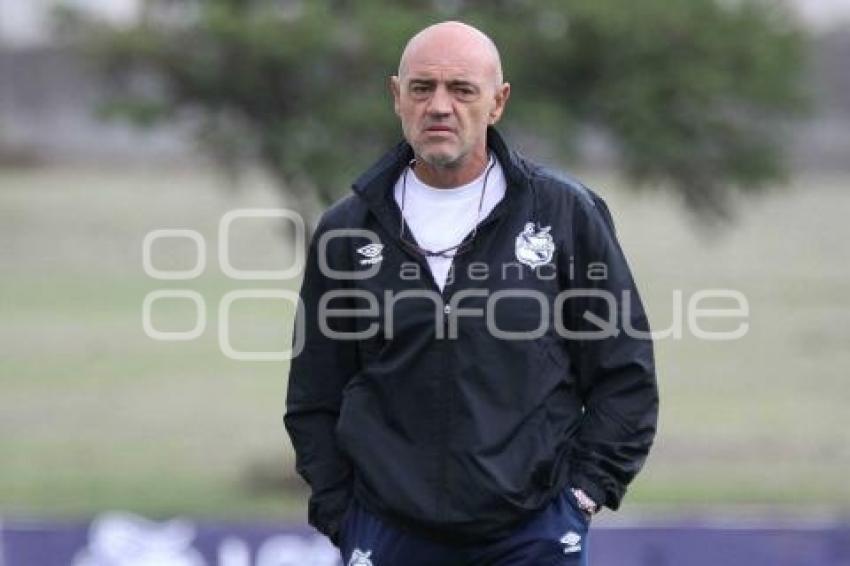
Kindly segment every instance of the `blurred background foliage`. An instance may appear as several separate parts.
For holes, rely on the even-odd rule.
[[[221,166],[234,175],[244,163],[259,162],[274,176],[288,203],[313,221],[323,206],[345,193],[354,176],[401,137],[387,89],[387,77],[395,73],[401,49],[409,37],[423,26],[444,19],[459,19],[480,27],[501,47],[506,79],[514,86],[503,127],[515,140],[533,140],[557,161],[574,152],[576,133],[589,127],[603,135],[616,152],[619,169],[633,187],[665,187],[681,196],[686,207],[707,224],[731,216],[730,194],[759,190],[784,176],[782,131],[806,106],[803,86],[806,46],[804,33],[780,2],[736,0],[644,0],[633,4],[614,0],[536,1],[500,0],[484,3],[415,0],[391,1],[148,0],[138,21],[130,26],[111,24],[66,7],[58,15],[65,38],[94,58],[110,78],[111,97],[100,109],[104,115],[129,119],[141,126],[188,116],[197,123],[197,138]]]

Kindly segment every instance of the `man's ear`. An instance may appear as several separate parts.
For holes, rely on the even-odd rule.
[[[400,115],[400,80],[398,76],[393,75],[389,79],[389,87],[393,97],[394,110],[397,115]]]
[[[488,119],[489,124],[492,125],[496,124],[500,119],[503,113],[512,88],[509,82],[505,82],[497,88],[494,97],[494,105],[489,114]]]

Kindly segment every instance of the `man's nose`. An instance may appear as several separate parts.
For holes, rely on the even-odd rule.
[[[429,114],[445,116],[451,114],[452,110],[452,103],[451,96],[447,89],[438,85],[429,101],[428,110]]]

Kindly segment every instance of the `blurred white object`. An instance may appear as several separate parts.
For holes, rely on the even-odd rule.
[[[176,519],[161,523],[154,522],[132,514],[115,512],[101,515],[93,521],[89,531],[88,547],[80,552],[74,559],[73,566],[206,566],[204,559],[197,550],[192,547],[192,542],[195,537],[195,528],[189,521]]]

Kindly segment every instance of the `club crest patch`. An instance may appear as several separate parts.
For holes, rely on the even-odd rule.
[[[527,222],[524,228],[518,235],[516,239],[516,257],[518,261],[531,267],[535,268],[550,262],[553,256],[555,248],[554,242],[550,232],[551,226],[545,226],[536,231],[534,222]]]
[[[348,566],[373,566],[373,562],[370,558],[371,550],[367,551],[363,551],[358,548],[355,548],[347,565]]]

